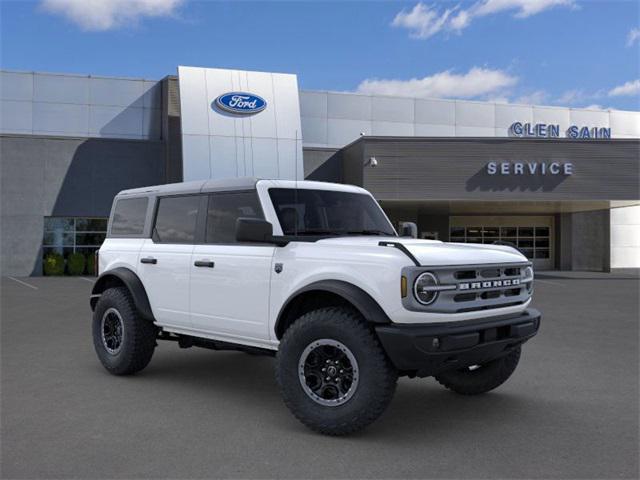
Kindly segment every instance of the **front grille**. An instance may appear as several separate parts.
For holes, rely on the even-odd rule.
[[[458,313],[507,307],[524,303],[530,298],[532,289],[532,279],[525,278],[527,264],[506,264],[504,265],[494,265],[421,268],[412,269],[408,276],[410,281],[414,282],[418,275],[427,271],[434,273],[438,280],[438,295],[435,301],[426,308],[418,305],[410,299],[405,300],[405,306],[413,310],[424,310],[447,313]]]

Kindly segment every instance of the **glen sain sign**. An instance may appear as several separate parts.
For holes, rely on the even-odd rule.
[[[268,103],[261,97],[247,92],[230,92],[218,96],[214,101],[212,106],[214,106],[226,112],[238,115],[250,115],[258,113],[265,109]]]
[[[560,138],[560,126],[557,124],[550,124],[540,123],[536,124],[516,122],[510,126],[509,131],[510,136],[520,137],[525,138],[529,137],[538,138]],[[566,138],[575,139],[611,139],[611,128],[605,127],[593,127],[572,125],[564,132]]]

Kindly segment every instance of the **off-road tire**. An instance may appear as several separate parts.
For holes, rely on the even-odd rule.
[[[111,373],[115,375],[129,375],[140,371],[146,367],[151,360],[156,344],[157,328],[152,322],[141,317],[136,308],[128,290],[122,286],[115,288],[110,288],[103,292],[96,305],[93,316],[92,328],[94,348],[103,366]],[[122,319],[124,334],[122,338],[122,345],[116,354],[109,353],[102,340],[102,320],[104,313],[109,309],[116,309]]]
[[[443,372],[434,377],[437,381],[448,389],[463,395],[475,395],[485,393],[494,389],[501,385],[510,377],[517,367],[521,353],[521,348],[519,347],[508,354],[479,366],[481,367],[473,370],[467,368]]]
[[[369,325],[364,320],[358,312],[344,307],[329,307],[308,312],[297,319],[285,332],[281,341],[276,359],[276,379],[281,391],[285,404],[298,420],[316,432],[336,436],[351,434],[366,427],[382,414],[392,399],[396,386],[398,374],[388,359]],[[340,342],[349,349],[357,361],[359,373],[359,381],[351,397],[343,404],[330,406],[320,405],[309,396],[302,387],[299,371],[299,363],[304,351],[311,343],[321,339],[328,339]]]

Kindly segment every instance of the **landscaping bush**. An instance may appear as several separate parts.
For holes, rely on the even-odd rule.
[[[91,253],[86,256],[86,274],[90,275],[94,275],[95,269],[95,253]]]
[[[67,270],[70,275],[83,275],[85,268],[85,257],[83,254],[76,252],[77,253],[72,253],[68,255],[67,262]]]
[[[44,258],[43,268],[45,275],[64,275],[64,268],[65,264],[64,259],[61,254],[54,253],[50,253]]]

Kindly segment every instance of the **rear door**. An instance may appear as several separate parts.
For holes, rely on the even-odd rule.
[[[191,260],[191,321],[195,329],[232,341],[241,340],[247,342],[268,340],[269,292],[272,259],[275,247],[271,245],[239,243],[235,239],[236,220],[240,217],[263,218],[261,207],[255,190],[239,192],[210,193],[207,206],[205,243],[194,248]]]
[[[153,313],[159,325],[183,328],[191,328],[189,306],[190,263],[196,237],[197,221],[201,195],[184,195],[158,198],[151,240],[146,238],[139,255],[139,274],[145,286]]]

